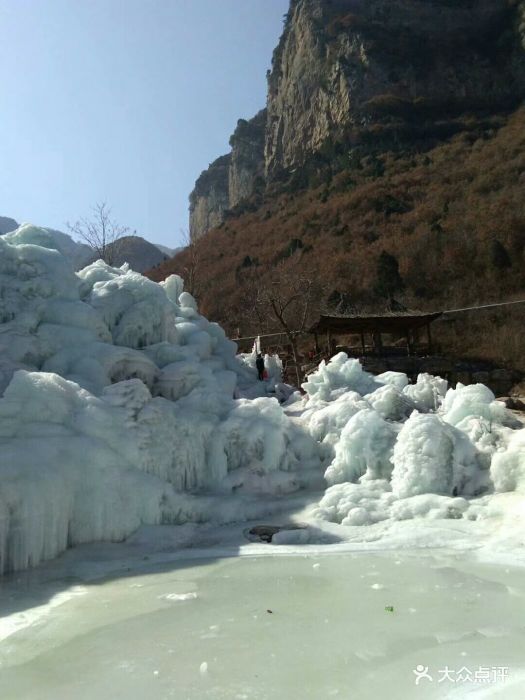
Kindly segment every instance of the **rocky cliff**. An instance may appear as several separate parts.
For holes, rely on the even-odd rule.
[[[266,109],[259,112],[255,117],[250,120],[239,119],[235,130],[230,139],[231,153],[231,159],[229,171],[229,197],[230,207],[234,207],[252,194],[257,185],[257,179],[261,180],[264,175],[264,153],[266,118]]]
[[[228,154],[218,158],[210,164],[207,170],[203,171],[197,180],[194,189],[190,195],[190,226],[190,238],[194,240],[209,230],[219,225],[223,220],[224,211],[229,208],[229,169],[232,155]]]
[[[216,161],[202,174],[190,199],[190,231],[199,236],[223,220],[225,211],[250,197],[264,174],[266,184],[287,176],[318,153],[329,160],[336,144],[345,153],[366,136],[369,142],[390,135],[394,145],[402,130],[410,138],[437,130],[462,114],[505,111],[515,106],[525,95],[525,2],[521,0],[291,0],[282,35],[274,52],[268,79],[267,108],[250,121],[240,120],[231,140],[232,153]]]
[[[336,141],[373,124],[421,124],[489,108],[491,112],[509,107],[524,94],[525,80],[523,54],[518,35],[519,18],[516,5],[503,0],[292,0],[284,32],[274,53],[269,81],[265,158],[267,176],[301,164],[311,154],[321,149],[327,140]]]
[[[239,119],[235,130],[230,139],[231,152],[217,159],[200,175],[190,196],[190,239],[196,239],[223,221],[225,212],[249,197],[264,181],[264,157],[266,110],[263,109],[250,120]]]

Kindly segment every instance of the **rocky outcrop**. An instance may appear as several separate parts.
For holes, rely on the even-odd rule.
[[[232,153],[217,160],[201,175],[190,198],[190,229],[196,237],[222,221],[226,210],[249,198],[256,188],[286,176],[319,154],[326,160],[339,158],[365,138],[378,142],[390,133],[394,145],[402,132],[412,139],[417,133],[431,134],[465,113],[506,111],[521,101],[525,95],[525,0],[291,0],[282,35],[274,52],[268,78],[267,108],[250,121],[240,120],[231,139]]]
[[[518,27],[518,32],[521,40],[522,48],[525,49],[525,0],[514,0],[514,2],[517,6],[517,16],[516,20]]]
[[[335,141],[375,122],[386,123],[433,121],[488,107],[493,111],[504,108],[524,94],[524,58],[517,29],[519,25],[518,8],[504,0],[300,0],[292,0],[284,32],[274,53],[269,81],[265,159],[268,176],[301,164],[311,154],[319,151],[328,140]]]
[[[190,196],[190,236],[191,240],[198,238],[212,228],[217,226],[223,221],[224,211],[229,208],[229,170],[231,159],[231,153],[218,158],[200,175]]]
[[[239,119],[235,130],[230,139],[231,152],[213,162],[200,176],[190,197],[190,238],[194,240],[222,222],[226,211],[236,206],[252,195],[257,188],[264,185],[264,155],[266,112],[265,108],[250,120]]]
[[[231,153],[231,159],[229,171],[229,203],[232,208],[252,195],[257,186],[258,182],[263,183],[264,171],[264,154],[266,115],[266,109],[259,112],[255,117],[250,120],[239,119],[235,130],[230,139]]]

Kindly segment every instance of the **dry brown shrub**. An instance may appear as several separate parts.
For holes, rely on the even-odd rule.
[[[376,280],[376,260],[383,249],[396,257],[407,289],[401,300],[412,308],[440,309],[480,301],[498,301],[525,292],[525,109],[520,109],[504,123],[484,130],[482,137],[460,134],[424,154],[388,153],[383,157],[384,175],[373,178],[365,169],[340,172],[332,181],[326,202],[320,197],[325,187],[266,198],[259,210],[228,220],[223,227],[209,232],[199,242],[199,302],[204,313],[225,325],[229,333],[239,325],[237,309],[242,308],[242,293],[235,275],[247,255],[258,260],[260,271],[274,267],[277,253],[285,249],[292,239],[300,238],[304,246],[311,246],[311,252],[303,256],[303,264],[329,289],[351,294],[355,301],[374,309],[383,302],[371,294]],[[480,355],[518,364],[524,355],[517,334],[520,326],[513,316],[506,328],[498,329],[506,348],[494,341],[489,323],[461,334],[453,347],[458,356],[478,347]],[[490,260],[490,249],[496,238],[511,255],[512,267],[504,271],[494,268]],[[182,275],[186,263],[184,251],[149,274],[158,281],[174,271]],[[390,213],[384,205],[395,201],[408,205]],[[344,185],[352,181],[351,190]]]

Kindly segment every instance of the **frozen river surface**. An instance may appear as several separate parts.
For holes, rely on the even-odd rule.
[[[451,698],[525,698],[525,583],[522,570],[466,561],[462,553],[391,553],[325,555],[265,556],[171,562],[142,571],[132,570],[91,583],[71,586],[68,599],[5,638],[0,646],[0,697],[4,700],[164,699],[189,700],[289,700]],[[3,602],[19,598],[21,579],[6,582],[2,591]]]

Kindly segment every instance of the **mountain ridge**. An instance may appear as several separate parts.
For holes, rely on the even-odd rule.
[[[396,142],[447,138],[456,129],[455,120],[466,112],[480,114],[511,111],[525,95],[525,3],[508,0],[424,0],[291,0],[280,40],[272,55],[272,67],[268,74],[268,95],[266,107],[250,120],[240,120],[230,141],[231,153],[219,157],[201,174],[190,197],[190,232],[193,239],[216,227],[239,208],[258,206],[262,192],[293,178],[297,169],[328,167],[334,172],[344,169],[350,153],[356,149],[374,149],[380,141]],[[236,183],[236,162],[245,161],[241,188]],[[247,145],[238,133],[243,129],[252,135]]]

